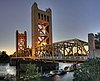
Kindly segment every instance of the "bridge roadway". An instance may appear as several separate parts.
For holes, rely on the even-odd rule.
[[[87,60],[88,58],[88,56],[59,56],[61,57],[53,56],[54,57],[50,56],[46,56],[42,57],[12,57],[12,59],[18,59],[27,60],[38,61],[51,62],[83,62]]]

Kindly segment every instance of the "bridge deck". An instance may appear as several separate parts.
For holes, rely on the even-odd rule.
[[[61,62],[70,62],[68,61],[73,62],[83,62],[87,60],[88,58],[88,56],[68,56],[62,57],[64,56],[60,57],[54,57],[47,56],[43,57],[12,57],[12,59],[23,59],[24,60],[28,59],[36,61],[41,61],[39,60],[43,61],[47,61],[56,62],[54,61]]]

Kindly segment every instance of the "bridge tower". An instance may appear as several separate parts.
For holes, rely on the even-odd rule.
[[[23,54],[26,49],[27,47],[27,32],[25,30],[23,35],[23,33],[19,33],[17,29],[16,34],[16,56],[20,56],[20,52],[23,52]]]
[[[49,45],[53,44],[52,43],[52,12],[50,8],[46,9],[46,11],[40,10],[38,7],[37,3],[35,2],[32,6],[32,16],[31,14],[32,18],[32,54],[34,57],[35,51],[35,49],[40,46],[48,44]]]
[[[89,53],[89,58],[95,58],[95,48],[96,50],[95,45],[95,38],[93,33],[89,33],[88,36],[88,41]]]

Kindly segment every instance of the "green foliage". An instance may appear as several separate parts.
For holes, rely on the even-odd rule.
[[[31,63],[27,65],[26,75],[29,76],[37,76],[38,78],[39,74],[38,71],[36,69],[36,65],[35,64],[31,64]]]
[[[39,77],[40,77],[40,73],[38,73],[37,69],[35,64],[31,64],[30,62],[29,64],[23,64],[23,65],[21,65],[22,68],[24,68],[25,72],[21,73],[21,76],[26,77],[29,79],[29,81],[32,81],[35,80],[38,81]],[[27,81],[28,81],[28,80]]]
[[[74,80],[72,81],[100,81],[100,58],[95,58],[97,59],[90,59],[83,64],[82,67],[74,72]]]
[[[95,41],[96,49],[100,49],[100,33],[96,33],[98,34],[95,34]]]

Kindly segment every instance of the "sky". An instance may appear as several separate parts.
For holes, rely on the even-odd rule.
[[[38,5],[39,9],[44,10],[46,10],[46,8],[51,8],[52,10],[52,26],[53,42],[55,42],[67,40],[77,38],[86,41],[88,41],[88,33],[95,33],[100,32],[100,0],[0,0],[0,51],[6,51],[8,55],[9,54],[13,54],[16,48],[16,31],[17,29],[20,33],[24,33],[22,32],[27,31],[28,37],[28,44],[30,48],[31,46],[31,10],[32,5],[35,1]]]

